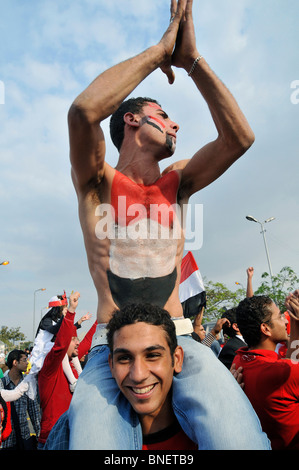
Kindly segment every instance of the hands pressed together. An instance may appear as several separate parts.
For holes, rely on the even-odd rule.
[[[180,68],[190,69],[195,59],[199,56],[196,45],[196,41],[193,21],[192,10],[193,0],[171,0],[170,15],[170,23],[167,29],[159,43],[164,49],[165,59],[163,63],[160,67],[163,72],[167,75],[169,83],[172,84],[176,78],[172,68],[172,65]]]
[[[299,288],[292,293],[289,294],[286,299],[285,304],[287,308],[288,312],[292,318],[298,321],[299,321]]]

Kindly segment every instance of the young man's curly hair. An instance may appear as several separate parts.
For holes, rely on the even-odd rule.
[[[274,301],[269,296],[255,296],[246,298],[239,303],[236,312],[237,323],[243,337],[249,348],[255,347],[260,342],[261,336],[261,332],[260,327],[262,323],[267,323],[271,324],[271,318],[272,314],[269,310],[269,308]]]

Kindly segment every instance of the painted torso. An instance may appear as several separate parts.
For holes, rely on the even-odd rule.
[[[177,197],[180,180],[179,173],[174,170],[160,178],[153,184],[148,186],[136,183],[112,167],[107,179],[107,189],[104,196],[98,198],[92,197],[95,217],[81,217],[81,221],[90,270],[97,290],[99,299],[98,314],[103,322],[108,321],[113,310],[127,303],[150,302],[168,309],[173,316],[180,316],[181,306],[178,298],[179,272],[184,242]],[[87,213],[83,208],[81,215]]]

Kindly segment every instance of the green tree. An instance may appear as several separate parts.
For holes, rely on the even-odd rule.
[[[203,317],[203,323],[220,318],[224,311],[224,307],[228,309],[237,306],[240,301],[246,297],[246,291],[244,288],[240,288],[235,291],[229,290],[223,283],[211,281],[204,279],[207,301],[207,305]],[[284,266],[276,276],[273,276],[272,281],[270,275],[266,272],[263,273],[261,277],[262,281],[258,289],[254,291],[254,295],[267,295],[273,299],[283,312],[285,309],[285,297],[291,292],[299,288],[299,278],[290,266]]]
[[[10,328],[6,326],[2,326],[0,329],[0,340],[5,343],[8,347],[12,348],[14,346],[14,342],[17,341],[24,341],[26,337],[25,336],[20,330],[20,327],[12,328]]]
[[[295,272],[288,266],[284,266],[277,275],[272,277],[272,283],[271,280],[271,276],[266,272],[263,273],[261,277],[263,281],[259,287],[254,293],[256,295],[265,295],[271,297],[276,303],[279,307],[282,312],[286,309],[285,304],[285,299],[288,294],[298,288],[299,288],[299,279]]]
[[[207,304],[205,311],[204,310],[203,322],[208,321],[212,321],[221,317],[224,307],[228,309],[238,305],[238,304],[246,295],[246,289],[240,288],[233,292],[227,288],[223,283],[217,282],[208,281],[204,278],[204,283],[206,292]]]

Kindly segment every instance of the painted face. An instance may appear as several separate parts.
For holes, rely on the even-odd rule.
[[[144,124],[151,126],[157,130],[165,136],[165,144],[168,150],[172,153],[175,151],[176,141],[176,133],[178,132],[179,128],[178,124],[172,121],[165,112],[160,106],[154,103],[148,103],[143,107],[143,111],[144,115],[140,121],[141,126],[146,125]]]
[[[132,325],[127,325],[115,332],[113,340],[113,359],[110,355],[109,362],[112,373],[120,389],[135,410],[141,418],[149,415],[153,418],[157,416],[160,411],[166,409],[171,406],[171,398],[169,394],[172,383],[174,371],[180,372],[182,359],[180,355],[182,352],[181,348],[177,348],[173,360],[166,338],[165,333],[161,327],[140,322]]]

